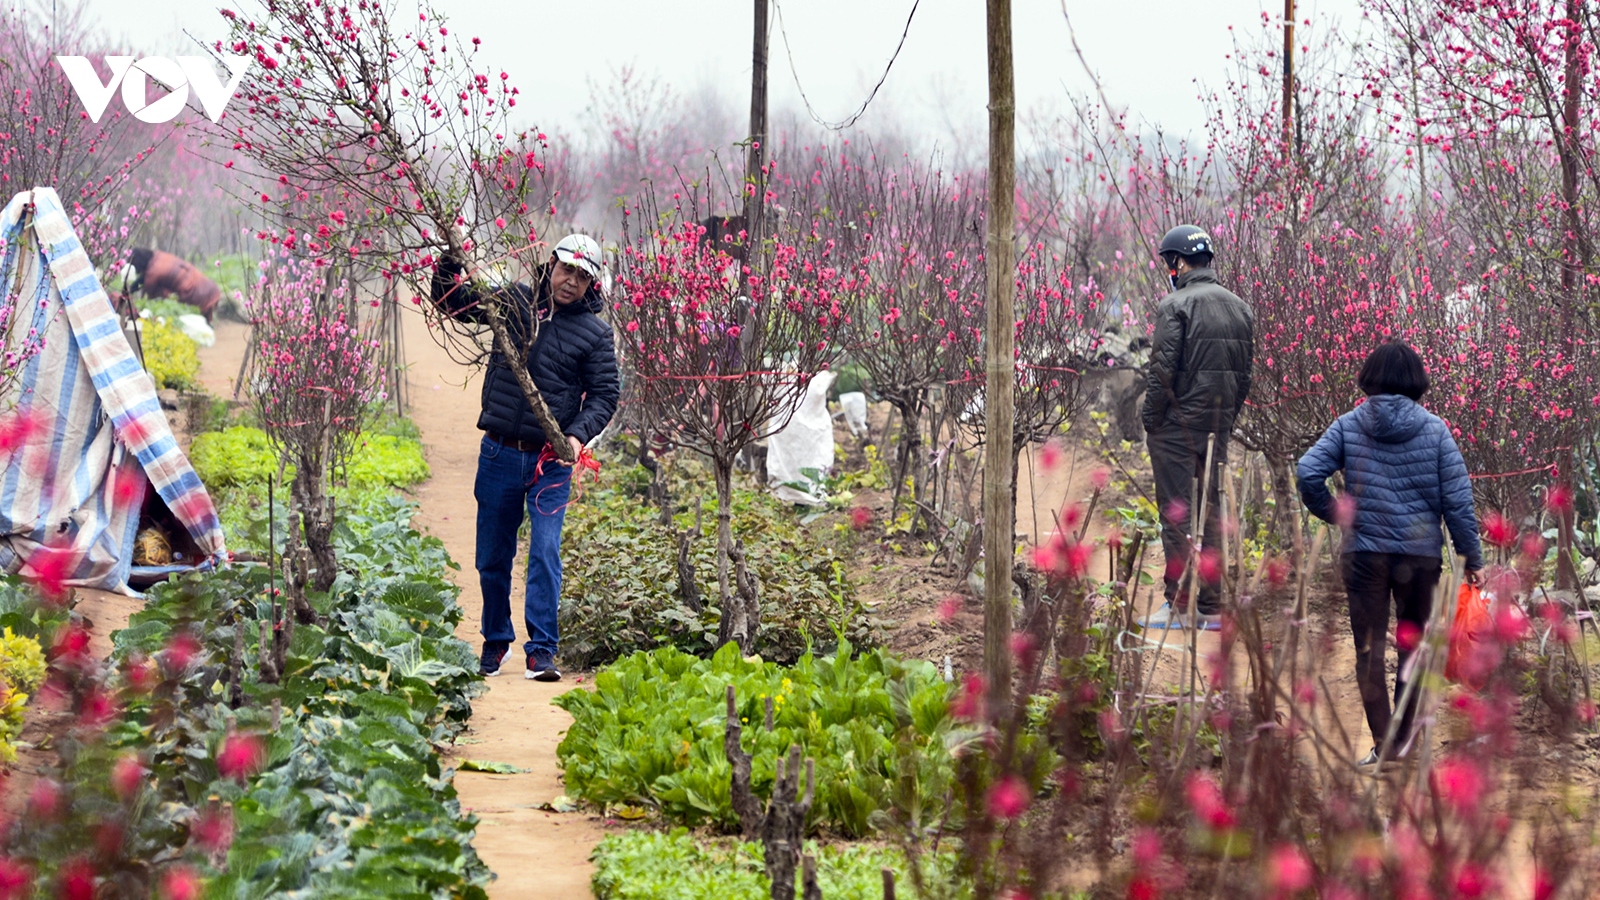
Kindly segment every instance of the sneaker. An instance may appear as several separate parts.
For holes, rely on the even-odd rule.
[[[1149,616],[1137,621],[1138,626],[1151,629],[1187,628],[1190,624],[1190,617],[1173,609],[1170,603],[1164,603],[1161,607]],[[1206,631],[1219,631],[1221,627],[1221,614],[1200,614],[1198,618],[1197,628]]]
[[[561,678],[561,674],[554,663],[552,654],[544,653],[535,653],[527,655],[527,667],[525,673],[525,679],[546,682],[558,682]]]
[[[507,643],[485,641],[480,659],[480,674],[484,677],[493,677],[500,673],[504,659],[507,654],[509,646]]]
[[[1378,766],[1378,747],[1373,747],[1365,757],[1358,761],[1358,767],[1368,768]],[[1384,761],[1385,766],[1397,765],[1406,761],[1408,747],[1403,747],[1391,754],[1389,758]]]

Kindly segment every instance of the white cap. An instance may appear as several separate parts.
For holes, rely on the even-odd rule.
[[[585,271],[598,281],[603,277],[603,255],[599,244],[589,236],[581,234],[570,234],[562,239],[555,247],[555,255],[558,261],[573,265]]]

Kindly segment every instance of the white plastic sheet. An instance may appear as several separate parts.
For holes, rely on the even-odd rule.
[[[834,464],[834,448],[832,418],[827,409],[827,394],[837,375],[829,370],[816,374],[809,383],[802,403],[783,430],[773,435],[768,442],[767,471],[769,485],[777,496],[786,502],[817,506],[825,504],[825,487],[822,480]]]
[[[203,315],[193,314],[178,315],[177,325],[182,332],[199,346],[208,348],[214,346],[216,338],[214,331]]]
[[[862,392],[848,392],[840,395],[839,400],[845,421],[853,437],[860,437],[867,432],[867,423],[868,408],[866,395]]]

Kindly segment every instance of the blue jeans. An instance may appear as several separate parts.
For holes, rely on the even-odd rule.
[[[555,460],[545,462],[542,476],[535,471],[540,453],[523,451],[483,437],[473,495],[477,502],[476,557],[483,603],[481,631],[486,641],[510,644],[516,639],[510,612],[511,574],[516,553],[518,533],[526,512],[531,524],[524,613],[528,640],[524,646],[525,654],[554,654],[558,648],[558,606],[562,577],[560,554],[561,535],[570,489],[572,469]]]

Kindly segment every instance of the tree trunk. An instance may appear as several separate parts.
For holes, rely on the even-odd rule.
[[[325,592],[332,586],[337,574],[336,554],[332,544],[334,521],[331,499],[325,493],[318,460],[303,457],[297,461],[297,470],[291,486],[295,510],[299,512],[305,537],[305,547],[311,557],[310,587],[319,592]]]
[[[1273,518],[1272,533],[1282,536],[1287,530],[1291,536],[1292,566],[1297,572],[1304,556],[1304,539],[1295,505],[1295,490],[1289,468],[1289,458],[1268,451],[1263,453],[1271,474],[1272,488],[1275,501]]]
[[[985,573],[984,662],[992,698],[989,708],[997,713],[1010,705],[1011,570],[1014,551],[1014,528],[1011,484],[1015,458],[1011,448],[1014,425],[1015,340],[1014,291],[1014,200],[1015,186],[1014,107],[1010,0],[987,0],[989,115],[989,207],[987,221],[985,369],[986,373],[985,414],[985,465],[983,499]]]
[[[915,504],[924,499],[927,475],[923,461],[924,444],[921,431],[922,405],[920,396],[914,392],[894,401],[894,406],[901,414],[902,433],[900,442],[899,463],[895,477],[890,516],[891,523],[897,519],[902,495],[904,491],[906,476],[910,475],[912,483],[911,501],[912,534],[923,534],[926,530],[926,518]]]
[[[703,608],[702,598],[695,581],[695,575],[691,552],[691,531],[687,530],[678,531],[678,545],[677,568],[680,600],[698,614]]]
[[[713,461],[718,498],[717,527],[717,551],[718,597],[721,614],[718,642],[719,647],[731,641],[738,643],[742,652],[747,652],[750,632],[743,600],[732,588],[730,569],[733,546],[731,527],[732,487],[733,460],[716,457]]]

